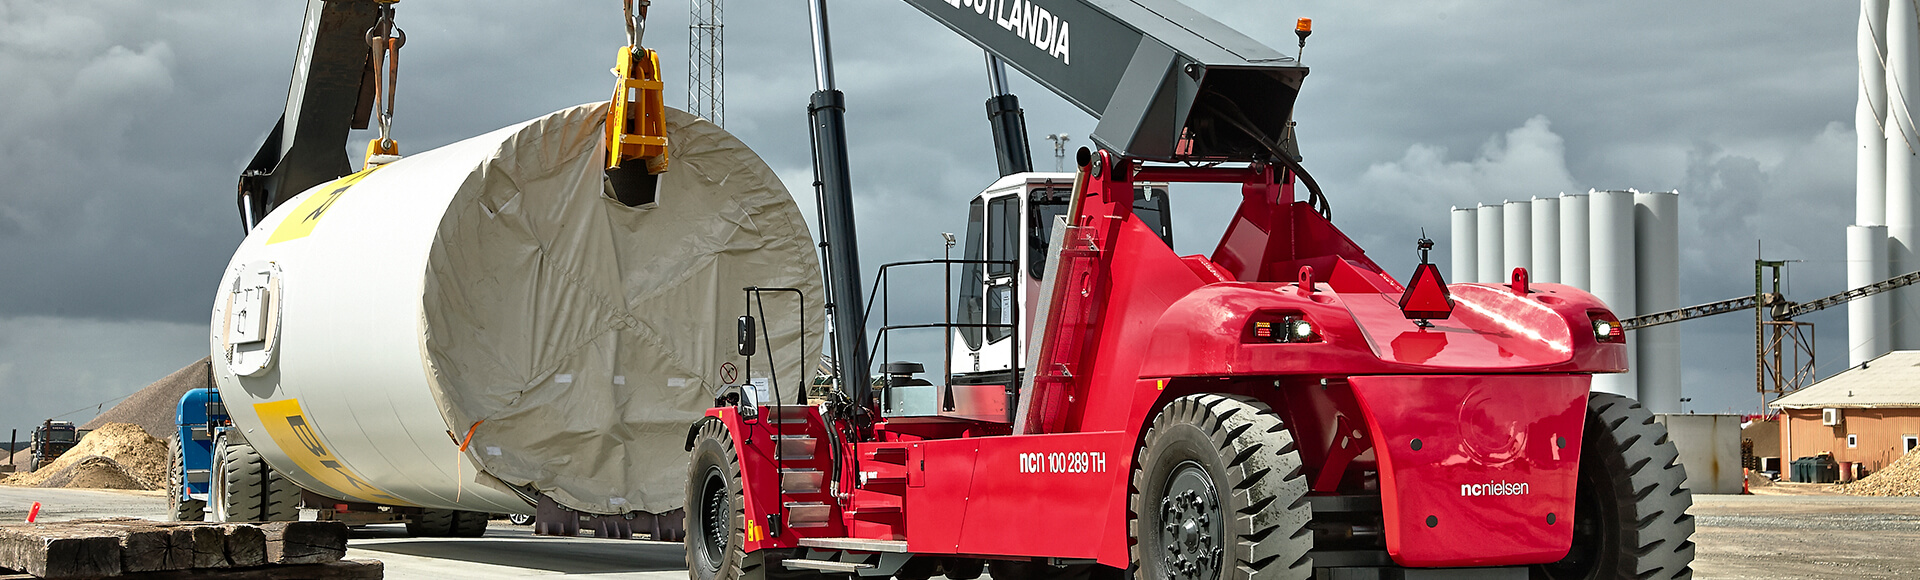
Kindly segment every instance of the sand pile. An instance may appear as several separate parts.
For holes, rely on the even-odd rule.
[[[125,423],[109,423],[86,435],[80,442],[54,462],[33,473],[17,474],[0,483],[19,486],[56,487],[90,487],[77,484],[95,480],[106,481],[112,478],[101,474],[97,478],[81,477],[89,473],[99,473],[104,469],[99,461],[90,461],[97,457],[106,460],[134,481],[134,489],[158,489],[163,486],[169,459],[166,443],[151,436],[141,426]],[[63,477],[63,483],[50,486],[42,484]]]
[[[140,480],[124,466],[111,458],[99,455],[89,455],[60,469],[43,470],[44,475],[35,487],[46,488],[134,489],[138,491],[158,488]]]
[[[1920,496],[1920,453],[1909,452],[1884,468],[1856,482],[1840,486],[1839,491],[1846,494],[1862,496]]]
[[[110,423],[129,423],[141,426],[151,435],[164,441],[175,429],[175,412],[181,398],[188,390],[209,386],[210,358],[204,358],[190,364],[143,388],[81,426],[86,429],[96,429]]]

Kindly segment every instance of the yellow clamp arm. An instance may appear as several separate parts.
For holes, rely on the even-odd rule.
[[[668,170],[668,141],[665,134],[663,88],[658,55],[653,50],[628,46],[619,48],[614,72],[618,77],[606,124],[606,144],[609,169],[619,168],[624,161],[638,159],[645,163],[648,174],[657,174]]]

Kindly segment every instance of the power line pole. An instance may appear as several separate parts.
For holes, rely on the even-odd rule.
[[[689,0],[690,11],[689,24],[689,78],[687,86],[687,111],[724,127],[724,43],[723,0]]]

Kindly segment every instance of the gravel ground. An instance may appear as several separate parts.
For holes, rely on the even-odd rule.
[[[1697,518],[1695,577],[1702,580],[1752,580],[1785,578],[1831,580],[1913,578],[1920,572],[1920,498],[1893,498],[1832,495],[1700,495],[1692,511]],[[597,577],[663,579],[683,577],[680,546],[668,543],[532,536],[525,526],[506,526],[496,522],[485,539],[407,539],[397,526],[375,526],[355,533],[348,556],[386,561],[390,578],[508,578],[560,574],[591,574]],[[31,501],[43,502],[42,519],[48,521],[119,516],[162,518],[166,510],[165,496],[158,492],[16,488],[0,487],[0,522],[23,521]]]
[[[1788,578],[1818,580],[1913,578],[1920,570],[1920,552],[1912,548],[1920,543],[1920,498],[1894,498],[1816,495],[1761,495],[1751,496],[1695,495],[1696,536],[1696,578],[1738,580]]]

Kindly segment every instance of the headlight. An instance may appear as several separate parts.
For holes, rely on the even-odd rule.
[[[1600,343],[1625,343],[1624,327],[1619,321],[1603,311],[1590,312],[1592,329],[1595,340]]]

